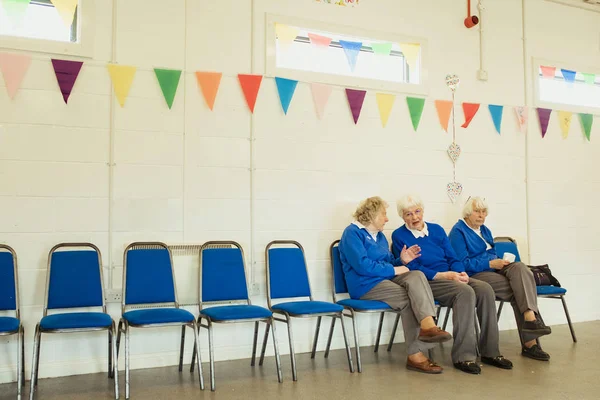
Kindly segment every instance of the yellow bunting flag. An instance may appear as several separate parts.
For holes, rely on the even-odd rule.
[[[415,69],[417,60],[418,60],[421,48],[420,44],[406,43],[399,43],[401,50],[405,57],[408,64],[411,69]]]
[[[395,95],[380,93],[376,93],[376,98],[379,109],[380,116],[383,128],[386,126],[392,109],[395,99]]]
[[[276,32],[277,38],[282,48],[287,49],[296,38],[299,33],[299,29],[295,27],[290,26],[278,23],[276,23]]]
[[[563,138],[567,138],[569,133],[571,122],[572,116],[572,112],[563,111],[559,111],[558,114],[559,116],[560,126],[562,133]]]
[[[78,4],[78,0],[50,0],[58,12],[66,26],[70,27],[73,24],[74,14]]]
[[[126,99],[130,90],[136,71],[136,67],[132,66],[113,64],[107,64],[107,68],[113,84],[115,94],[120,105],[124,107]]]

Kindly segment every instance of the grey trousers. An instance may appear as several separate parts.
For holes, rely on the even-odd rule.
[[[531,271],[523,262],[515,262],[508,265],[501,270],[493,272],[483,272],[473,275],[472,278],[487,282],[493,289],[497,298],[511,303],[519,327],[523,326],[524,318],[523,313],[528,310],[534,311],[540,317],[537,304],[537,293],[535,281]],[[526,342],[536,339],[540,335],[520,332],[523,341]]]
[[[400,312],[408,356],[420,352],[425,352],[434,345],[422,342],[418,340],[418,336],[420,329],[420,321],[429,316],[435,316],[435,307],[433,297],[426,278],[422,272],[418,271],[411,271],[395,277],[391,280],[385,280],[376,285],[376,286],[360,298],[363,300],[378,300],[384,302],[389,305],[392,309],[401,311]]]
[[[496,316],[495,295],[491,286],[485,282],[471,278],[468,284],[447,280],[428,281],[434,297],[442,306],[452,307],[453,323],[453,335],[454,341],[452,351],[452,357],[453,363],[465,361],[474,361],[477,356],[477,342],[475,330],[475,311],[477,315],[481,329],[481,333],[479,346],[482,356],[495,357],[500,355],[498,326]]]

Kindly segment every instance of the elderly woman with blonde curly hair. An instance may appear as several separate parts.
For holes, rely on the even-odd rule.
[[[496,252],[492,232],[484,225],[488,212],[488,206],[486,201],[480,197],[472,197],[467,200],[463,210],[463,218],[456,223],[449,234],[449,238],[458,258],[464,266],[466,272],[471,278],[486,282],[493,288],[496,297],[505,301],[510,301],[517,319],[523,344],[522,355],[537,360],[546,361],[550,360],[550,355],[541,349],[536,340],[540,336],[550,334],[552,329],[545,325],[538,311],[536,287],[533,275],[529,268],[522,262],[510,262],[499,258]]]
[[[354,214],[355,221],[344,230],[339,246],[340,256],[350,296],[355,299],[383,301],[393,309],[400,311],[408,355],[406,367],[410,370],[426,373],[442,373],[442,368],[424,355],[428,343],[441,342],[451,339],[451,335],[437,327],[434,320],[435,308],[433,297],[423,273],[416,271],[411,271],[404,265],[419,257],[419,246],[404,247],[400,253],[400,257],[396,258],[390,252],[388,242],[382,231],[388,221],[386,209],[389,205],[379,197],[370,197],[360,203]]]

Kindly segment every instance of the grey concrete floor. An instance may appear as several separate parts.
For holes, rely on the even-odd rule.
[[[543,339],[543,346],[552,356],[551,362],[541,362],[522,357],[516,331],[501,331],[501,352],[514,363],[514,370],[501,370],[484,364],[482,374],[477,376],[464,373],[453,368],[450,360],[451,341],[434,349],[434,359],[446,369],[442,375],[428,375],[405,370],[406,353],[404,343],[395,344],[391,352],[387,353],[384,345],[376,355],[371,347],[362,347],[363,373],[350,374],[343,349],[331,353],[329,359],[324,359],[322,350],[312,361],[309,354],[297,354],[299,380],[292,382],[289,356],[282,356],[284,383],[278,384],[273,357],[266,358],[263,367],[250,367],[249,359],[220,362],[216,363],[216,392],[210,392],[208,363],[204,364],[206,391],[200,392],[196,374],[192,375],[186,367],[182,374],[174,367],[133,370],[131,374],[131,399],[245,399],[250,398],[273,399],[361,399],[365,398],[382,399],[536,399],[600,399],[600,345],[595,336],[600,330],[600,321],[574,324],[579,343],[573,344],[567,325],[553,326],[553,334]],[[40,380],[35,399],[70,399],[108,400],[113,398],[112,383],[104,373]],[[16,384],[0,384],[0,400],[16,399]],[[124,374],[120,371],[121,398],[124,399]],[[280,348],[287,349],[287,343],[280,343]],[[24,394],[28,396],[29,390],[27,384]]]

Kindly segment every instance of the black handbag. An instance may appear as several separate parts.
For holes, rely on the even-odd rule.
[[[559,281],[553,275],[547,263],[543,265],[535,266],[528,266],[533,273],[535,281],[537,286],[552,286],[561,287]]]

